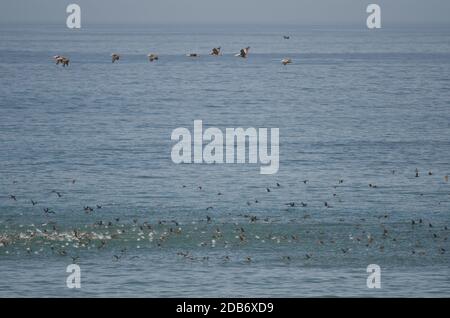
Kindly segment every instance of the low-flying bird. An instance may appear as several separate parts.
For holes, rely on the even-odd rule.
[[[210,55],[217,56],[221,55],[221,47],[216,47],[218,48],[213,48],[210,54]]]
[[[84,206],[84,211],[87,213],[93,212],[94,210],[94,209],[88,206],[86,206],[85,208]]]
[[[294,63],[292,61],[292,59],[288,58],[284,58],[281,62],[282,64],[286,66],[286,65]]]
[[[148,58],[150,62],[152,62],[158,60],[159,60],[159,56],[155,54],[152,53],[148,55]]]
[[[43,209],[45,214],[54,214],[56,213],[48,208],[45,208]]]
[[[53,190],[52,193],[55,193],[58,197],[59,198],[63,197],[61,196],[63,195],[59,192],[55,190]]]
[[[247,58],[249,54],[250,47],[246,47],[246,48],[240,50],[240,53],[239,53],[235,55],[236,57]]]
[[[63,56],[61,56],[57,55],[53,57],[55,61],[56,65],[62,64],[63,67],[69,66],[70,60],[67,58]]]
[[[112,63],[116,63],[115,62],[120,60],[120,55],[115,53],[114,53],[111,55],[112,59]]]

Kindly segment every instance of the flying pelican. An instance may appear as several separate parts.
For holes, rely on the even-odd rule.
[[[61,64],[62,64],[63,67],[69,66],[70,60],[66,57],[60,55],[56,55],[52,58],[55,60],[56,65]]]
[[[218,48],[213,48],[210,54],[210,55],[217,56],[221,55],[221,47],[216,47]]]
[[[63,67],[68,66],[69,66],[70,60],[67,58],[66,57],[57,55],[58,56],[54,56],[54,59],[56,63],[56,65],[61,64],[62,64]]]
[[[283,36],[283,37],[285,40],[289,40],[290,38],[290,36],[285,36],[287,35]]]
[[[120,55],[119,55],[115,53],[114,53],[111,55],[112,59],[112,63],[116,63],[115,62],[120,60]]]
[[[64,67],[69,66],[70,60],[66,58],[63,58],[62,61],[62,66]]]
[[[158,55],[152,53],[148,55],[149,61],[152,62],[159,59]]]
[[[282,62],[282,64],[286,66],[286,65],[291,64],[292,64],[292,59],[288,58],[284,58],[281,62]]]
[[[234,56],[238,57],[247,58],[249,53],[250,47],[245,47],[247,48],[241,49],[240,53],[239,53]]]
[[[198,57],[200,56],[196,53],[190,53],[185,56],[189,57]]]

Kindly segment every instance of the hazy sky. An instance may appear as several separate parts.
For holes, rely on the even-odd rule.
[[[79,4],[82,9],[82,21],[83,25],[103,23],[107,24],[142,23],[155,24],[210,23],[214,21],[221,23],[290,24],[356,24],[365,23],[367,15],[364,11],[369,3],[376,3],[381,6],[383,25],[414,24],[450,24],[450,0],[219,0],[68,0],[0,0],[0,23],[7,23],[11,22],[26,23],[38,22],[47,23],[65,23],[66,17],[65,9],[68,4],[73,3]]]

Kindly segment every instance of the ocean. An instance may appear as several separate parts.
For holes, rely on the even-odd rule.
[[[360,27],[253,26],[85,26],[79,31],[68,30],[62,25],[0,25],[0,297],[8,297],[340,297],[415,297],[450,296],[450,245],[448,240],[450,221],[450,184],[444,179],[450,172],[450,27],[408,27],[371,30]],[[180,126],[192,130],[194,120],[202,120],[205,127],[280,128],[280,170],[275,175],[261,175],[256,164],[173,164],[171,132]],[[75,262],[81,269],[81,289],[68,289],[66,267]],[[380,266],[381,289],[369,289],[367,267],[372,263]],[[70,67],[63,68],[51,59],[55,54],[70,57]],[[247,60],[233,56],[243,47],[252,47]],[[221,45],[224,56],[209,56],[210,49]],[[159,60],[151,64],[146,57],[150,53],[159,54]],[[110,63],[113,51],[122,55],[118,63]],[[290,57],[294,64],[282,66],[281,59]],[[201,55],[194,59],[185,56],[194,52]]]

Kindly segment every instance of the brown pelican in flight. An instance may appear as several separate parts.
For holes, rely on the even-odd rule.
[[[221,47],[216,47],[218,48],[213,48],[210,54],[210,55],[217,56],[221,55]]]
[[[115,53],[114,53],[111,55],[112,59],[112,63],[116,63],[115,62],[120,60],[120,55],[119,55]]]
[[[240,53],[236,54],[236,58],[237,57],[247,58],[249,53],[250,47],[245,47],[247,48],[241,49]]]
[[[58,55],[53,57],[55,61],[56,65],[62,64],[63,67],[69,66],[70,60],[67,58],[63,56]]]
[[[152,53],[148,55],[149,61],[152,62],[156,60],[160,60],[159,59],[158,55]]]
[[[292,59],[288,58],[285,58],[281,61],[283,65],[293,64],[292,63]]]

